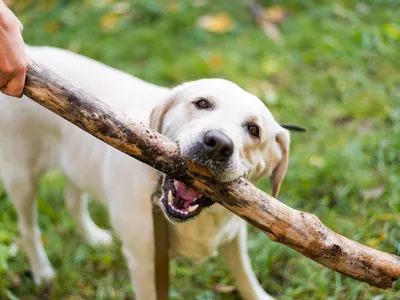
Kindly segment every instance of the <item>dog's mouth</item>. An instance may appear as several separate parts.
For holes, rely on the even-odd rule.
[[[196,189],[192,188],[181,182],[168,176],[165,176],[163,187],[164,194],[161,199],[161,202],[167,217],[177,222],[184,222],[192,219],[199,215],[202,210],[203,209],[212,205],[215,202],[203,195],[198,191]]]

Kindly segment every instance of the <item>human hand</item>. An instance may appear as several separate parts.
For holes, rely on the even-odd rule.
[[[0,0],[0,91],[10,96],[21,97],[24,88],[27,65],[27,61],[22,33],[23,27],[21,23],[11,10],[6,6],[2,0]]]

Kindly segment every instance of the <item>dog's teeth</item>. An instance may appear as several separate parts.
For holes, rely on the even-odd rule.
[[[168,194],[168,203],[171,204],[172,204],[173,198],[172,191],[170,190]]]
[[[195,211],[199,206],[197,203],[196,205],[192,206],[189,207],[189,212],[191,212],[191,213]]]

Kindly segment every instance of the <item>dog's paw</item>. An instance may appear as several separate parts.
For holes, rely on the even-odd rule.
[[[110,231],[97,228],[96,230],[92,230],[90,235],[86,237],[89,244],[94,247],[107,246],[111,245],[113,241],[113,239],[112,235]]]
[[[270,295],[266,293],[263,293],[265,294],[258,296],[260,297],[256,299],[263,300],[275,300],[275,298],[274,298]]]
[[[52,266],[49,265],[35,271],[33,271],[33,278],[35,285],[40,286],[47,285],[51,284],[56,275],[56,274]]]

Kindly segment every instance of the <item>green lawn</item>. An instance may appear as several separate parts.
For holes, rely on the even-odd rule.
[[[316,0],[291,0],[274,2],[291,13],[280,26],[285,42],[283,47],[273,43],[257,26],[241,0],[177,1],[108,1],[16,0],[13,7],[23,23],[26,42],[33,45],[51,45],[73,50],[155,83],[170,86],[186,81],[203,77],[224,77],[255,93],[262,98],[279,121],[298,123],[308,128],[307,134],[292,134],[291,165],[281,192],[280,200],[295,208],[313,213],[332,229],[360,242],[391,253],[400,253],[400,3],[395,0],[338,1]],[[71,218],[64,210],[62,177],[57,173],[49,173],[38,188],[40,220],[47,252],[59,275],[49,291],[34,286],[29,276],[27,261],[19,245],[15,211],[5,193],[0,187],[0,299],[43,299],[47,293],[53,299],[132,299],[133,295],[118,244],[108,249],[94,249],[85,244],[77,232]],[[264,234],[250,228],[249,248],[254,269],[264,288],[279,299],[400,299],[400,290],[379,290],[345,277],[319,265],[282,245],[273,243]],[[232,284],[232,279],[220,259],[214,259],[200,267],[191,265],[189,261],[181,259],[173,263],[171,299],[239,299],[235,294],[217,294],[211,290],[216,283]],[[222,12],[229,14],[236,25],[231,31],[220,33],[208,32],[198,27],[197,21],[200,16]],[[94,202],[91,207],[94,217],[102,226],[109,227],[106,212]],[[258,186],[269,192],[266,178]],[[192,3],[205,2],[205,6],[197,7]],[[264,6],[273,5],[272,1],[262,1]]]

